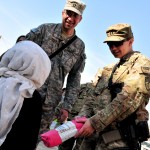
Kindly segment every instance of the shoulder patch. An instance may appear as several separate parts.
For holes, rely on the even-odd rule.
[[[145,77],[145,86],[148,91],[150,91],[150,76],[146,76],[148,77]]]
[[[150,74],[150,67],[141,67],[142,72],[148,74]]]
[[[34,33],[38,31],[38,28],[34,28],[30,30],[33,32]]]

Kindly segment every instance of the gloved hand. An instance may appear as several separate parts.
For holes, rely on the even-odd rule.
[[[58,119],[60,123],[63,123],[67,120],[68,116],[68,111],[64,109],[60,109],[60,113],[58,117]]]

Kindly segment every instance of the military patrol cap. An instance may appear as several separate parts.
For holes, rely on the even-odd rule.
[[[86,6],[83,2],[80,1],[82,0],[67,0],[67,1],[65,5],[64,10],[70,10],[80,15],[82,15],[84,10]]]
[[[106,31],[107,37],[105,41],[103,42],[105,43],[111,41],[121,41],[129,39],[133,37],[133,35],[132,30],[130,25],[125,23],[119,23],[121,24],[116,24],[109,27],[108,28]]]

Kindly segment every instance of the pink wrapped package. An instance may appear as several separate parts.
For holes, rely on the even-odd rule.
[[[41,134],[41,138],[44,143],[47,147],[52,147],[60,145],[61,143],[65,141],[74,136],[75,136],[75,135],[82,127],[84,123],[79,122],[81,123],[79,123],[74,120],[70,121],[68,121],[65,123],[52,130],[49,131],[43,134]],[[79,118],[82,120],[83,120],[87,119],[84,117]]]

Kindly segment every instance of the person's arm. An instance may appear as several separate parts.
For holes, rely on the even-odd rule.
[[[93,109],[95,102],[94,104],[94,99],[93,99],[90,97],[86,97],[85,103],[84,104],[78,115],[79,116],[86,116],[88,118],[92,116],[94,114]]]
[[[78,93],[80,89],[80,86],[81,74],[83,71],[85,64],[85,54],[83,54],[80,56],[80,60],[76,62],[76,63],[70,72],[67,79],[66,91],[64,101],[63,105],[62,103],[62,108],[67,110],[70,111],[71,111],[72,107],[72,106],[75,102],[77,99]]]
[[[147,98],[147,96],[150,97],[150,88],[149,84],[150,78],[150,61],[148,60],[143,60],[143,64],[141,67],[141,61],[135,65],[134,69],[130,70],[130,73],[124,82],[124,86],[122,91],[119,93],[117,95],[112,101],[112,102],[105,107],[106,108],[100,111],[95,115],[90,118],[90,122],[94,129],[98,131],[101,131],[114,121],[117,119],[119,120],[123,120],[124,119],[131,114],[137,110]]]
[[[143,103],[147,103],[147,97],[150,97],[150,87],[149,83],[150,79],[150,61],[148,60],[141,59],[134,67],[132,70],[130,70],[129,74],[124,82],[124,86],[122,91],[119,93],[117,95],[112,101],[112,102],[107,105],[104,109],[100,110],[97,114],[93,116],[85,122],[85,123],[79,132],[76,136],[85,136],[93,133],[95,130],[99,132],[103,131],[106,127],[114,121],[116,120],[120,120],[120,121],[124,119],[131,114],[137,110],[142,104]]]
[[[36,28],[31,29],[29,33],[27,35],[26,33],[26,38],[25,36],[26,40],[30,40],[36,43],[40,46],[41,46],[43,41],[43,37],[45,30],[44,26],[46,25],[43,24],[41,25]]]

